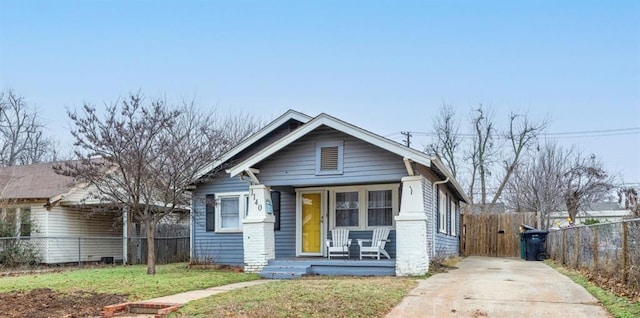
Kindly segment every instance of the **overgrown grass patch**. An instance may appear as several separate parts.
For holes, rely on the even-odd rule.
[[[314,278],[286,281],[275,281],[270,283],[224,293],[203,299],[190,302],[178,312],[177,317],[382,317],[392,309],[417,283],[415,279],[409,278],[385,277],[374,277],[356,278],[352,277]]]
[[[88,291],[103,293],[127,295],[129,300],[134,301],[148,299],[193,290],[258,279],[258,275],[222,270],[188,269],[186,263],[179,263],[175,264],[158,265],[155,275],[146,275],[146,265],[118,266],[82,269],[51,273],[25,275],[13,277],[0,277],[0,292],[27,291],[38,288],[50,288],[61,292]]]
[[[618,296],[614,293],[604,289],[597,285],[589,281],[590,280],[578,272],[564,267],[548,259],[545,263],[564,275],[568,277],[578,284],[582,286],[602,303],[609,313],[618,318],[631,318],[640,317],[640,302],[634,302],[627,298]]]

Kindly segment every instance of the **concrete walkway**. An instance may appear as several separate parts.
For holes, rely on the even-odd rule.
[[[152,299],[138,302],[139,303],[151,304],[155,303],[162,304],[178,304],[183,305],[191,301],[207,297],[224,292],[228,291],[262,284],[275,281],[276,280],[254,280],[256,281],[251,281],[213,287],[202,290],[196,290]],[[146,314],[128,314],[124,315],[117,315],[116,318],[152,318],[156,315]]]
[[[592,318],[611,317],[591,294],[568,278],[541,262],[534,262],[511,258],[468,257],[456,265],[458,269],[435,275],[425,280],[421,280],[418,286],[405,297],[400,304],[389,313],[386,317],[537,317],[588,317]]]

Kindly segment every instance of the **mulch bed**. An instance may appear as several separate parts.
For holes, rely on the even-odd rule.
[[[46,288],[42,289],[36,289],[26,292],[0,293],[0,316],[13,318],[24,317],[34,318],[57,317],[73,318],[80,317],[92,317],[99,316],[103,306],[125,302],[127,298],[123,295],[105,294],[83,291],[78,291],[70,293],[62,293]]]

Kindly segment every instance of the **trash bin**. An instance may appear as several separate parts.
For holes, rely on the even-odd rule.
[[[543,261],[546,257],[546,248],[545,250],[546,237],[549,231],[539,230],[529,230],[522,233],[522,236],[524,240],[524,245],[525,249],[524,251],[526,261]]]
[[[524,224],[521,224],[520,229],[520,255],[521,259],[525,259],[526,255],[526,246],[524,238],[524,232],[530,230],[536,230],[535,228]]]

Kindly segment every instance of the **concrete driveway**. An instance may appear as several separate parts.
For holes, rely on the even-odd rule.
[[[407,295],[400,304],[389,313],[386,317],[557,317],[611,317],[591,294],[568,278],[541,262],[525,261],[513,258],[468,257],[456,265],[458,269],[435,275],[425,280],[421,280],[418,286]]]

